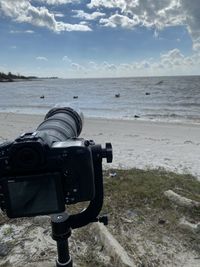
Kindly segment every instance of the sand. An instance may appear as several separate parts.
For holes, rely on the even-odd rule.
[[[104,146],[106,142],[111,142],[113,147],[113,152],[114,158],[112,164],[104,164],[104,167],[121,168],[138,168],[142,169],[151,168],[162,168],[179,173],[188,173],[194,175],[200,180],[200,125],[196,124],[170,123],[156,122],[135,120],[131,121],[125,120],[95,119],[85,118],[83,130],[80,136],[86,139],[93,139],[96,143],[100,143]],[[0,113],[0,143],[8,139],[11,140],[19,136],[21,133],[29,131],[34,131],[45,116],[8,113]]]

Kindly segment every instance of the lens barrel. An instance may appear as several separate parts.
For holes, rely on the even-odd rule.
[[[56,142],[60,142],[65,141],[70,138],[75,138],[79,136],[81,132],[83,124],[83,117],[82,113],[79,113],[73,109],[69,107],[56,107],[52,109],[46,114],[44,121],[38,126],[37,131],[43,133],[45,132],[48,136],[48,140],[49,139],[51,143]]]

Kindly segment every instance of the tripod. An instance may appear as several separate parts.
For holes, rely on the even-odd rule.
[[[71,235],[71,227],[70,229],[68,218],[69,220],[69,215],[66,213],[61,213],[63,214],[58,214],[54,215],[51,217],[52,235],[53,241],[54,239],[57,243],[57,246],[58,258],[56,261],[56,266],[72,267],[73,266],[72,259],[69,253],[68,239]]]
[[[69,252],[68,238],[71,236],[72,231],[69,225],[69,220],[70,216],[66,213],[60,213],[62,214],[53,215],[51,218],[52,233],[52,237],[57,243],[57,249],[58,257],[56,260],[56,267],[71,267],[73,266],[73,262]],[[103,223],[106,225],[108,224],[108,220],[106,216],[105,216],[98,218],[98,221]]]
[[[103,225],[108,225],[108,220],[107,216],[103,216],[98,218],[100,212],[103,204],[103,195],[104,197],[103,188],[102,160],[103,157],[107,158],[107,160],[109,163],[112,155],[111,147],[108,147],[104,150],[98,146],[94,146],[93,149],[94,173],[95,181],[95,196],[93,200],[91,200],[89,206],[84,210],[80,213],[72,215],[70,215],[67,213],[56,214],[51,216],[52,236],[53,240],[57,241],[57,247],[58,257],[56,261],[56,267],[72,267],[73,265],[72,259],[69,252],[68,238],[71,236],[72,229],[79,228],[84,226],[92,222],[100,222],[105,224]],[[101,152],[101,156],[99,156],[99,151]]]

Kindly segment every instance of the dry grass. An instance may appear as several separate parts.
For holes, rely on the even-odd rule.
[[[163,192],[170,189],[184,196],[200,202],[200,184],[195,178],[190,175],[180,175],[162,170],[163,169],[153,170],[143,170],[134,169],[130,170],[109,170],[104,172],[105,192],[105,199],[102,214],[107,214],[109,217],[109,223],[108,227],[111,232],[137,264],[139,266],[172,266],[182,266],[181,256],[184,251],[190,251],[200,257],[200,237],[190,232],[184,231],[178,226],[180,218],[184,217],[191,222],[198,222],[200,215],[200,209],[192,209],[181,208],[174,205],[164,196]],[[79,255],[74,251],[74,258],[78,265],[83,267],[88,266],[107,267],[112,265],[113,260],[107,255],[102,245],[95,237],[92,233],[89,227],[85,227],[74,231],[74,240],[79,240],[83,245],[84,241],[88,244],[83,248],[84,252]],[[116,173],[116,177],[110,177],[110,173]]]
[[[149,170],[145,171],[136,169],[130,170],[111,170],[117,174],[113,179],[108,176],[111,171],[105,172],[105,196],[104,209],[113,212],[114,218],[117,217],[117,211],[121,212],[128,209],[140,209],[140,212],[145,214],[152,213],[152,209],[157,211],[174,212],[179,216],[184,212],[184,216],[189,216],[194,220],[198,220],[200,216],[200,210],[198,209],[189,210],[176,207],[174,210],[168,199],[164,197],[163,192],[170,189],[193,200],[200,201],[200,182],[190,175],[181,175],[158,169],[159,170]]]
[[[161,169],[155,170],[143,170],[134,169],[130,170],[114,170],[105,172],[105,202],[103,212],[108,213],[110,218],[110,222],[109,229],[117,238],[139,265],[150,266],[160,266],[164,264],[161,260],[164,252],[169,258],[169,253],[172,258],[183,249],[194,251],[200,256],[200,236],[183,230],[178,226],[180,218],[184,218],[193,223],[199,222],[200,214],[200,209],[191,209],[181,208],[174,205],[164,196],[163,192],[170,189],[180,194],[193,200],[200,201],[200,182],[190,175],[181,175],[165,171]],[[109,177],[110,172],[117,174],[114,178]],[[168,259],[164,256],[163,261]]]

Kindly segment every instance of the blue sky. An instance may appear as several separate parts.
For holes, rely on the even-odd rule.
[[[42,76],[57,76],[67,78],[141,76],[174,75],[199,75],[200,59],[200,35],[199,0],[190,1],[186,0],[112,0],[108,1],[102,0],[0,0],[0,71]]]

